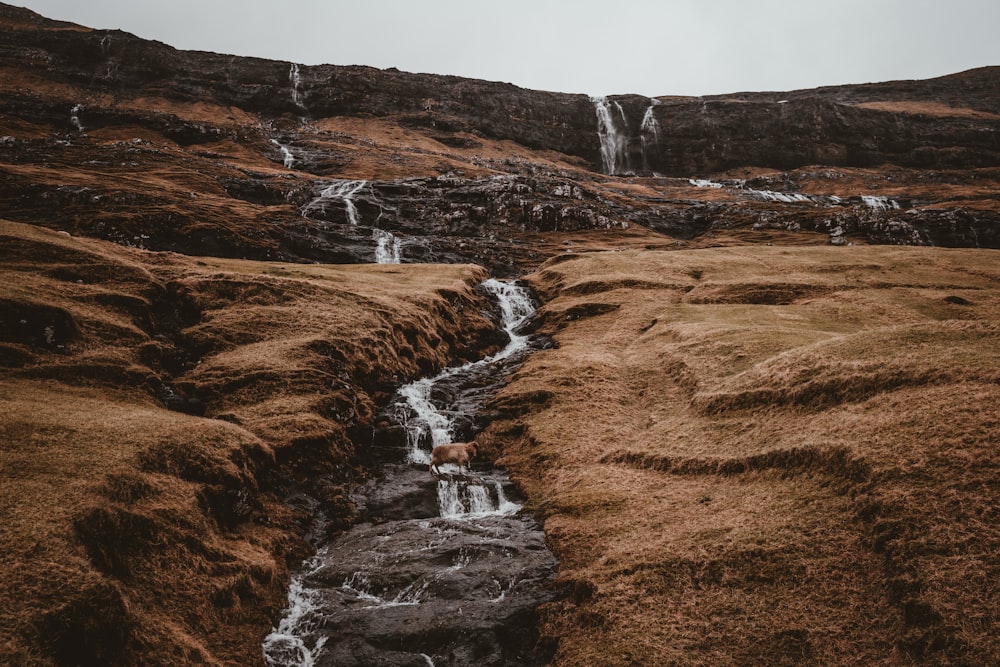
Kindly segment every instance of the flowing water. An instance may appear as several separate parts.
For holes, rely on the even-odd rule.
[[[71,124],[75,127],[78,132],[83,133],[85,130],[80,120],[79,115],[82,112],[83,108],[81,105],[77,104],[71,110],[70,116],[70,120]]]
[[[628,140],[628,126],[624,111],[620,104],[615,101],[609,101],[606,96],[597,96],[590,99],[594,103],[601,149],[602,165],[605,174],[614,175],[629,171]]]
[[[363,188],[368,185],[368,181],[364,180],[334,181],[320,191],[319,195],[303,208],[301,212],[304,217],[310,217],[318,213],[326,214],[326,207],[331,202],[338,201],[344,204],[347,220],[350,224],[355,226],[359,225],[359,215],[353,200],[354,196]]]
[[[305,106],[303,101],[301,89],[301,75],[299,65],[294,63],[290,65],[289,76],[289,81],[291,89],[292,99],[293,103],[300,109],[305,110]]]
[[[395,414],[400,437],[393,456],[357,496],[358,523],[319,549],[292,579],[285,614],[264,643],[265,659],[273,667],[308,666],[497,666],[534,665],[542,662],[535,653],[534,608],[553,597],[550,584],[556,561],[546,547],[542,529],[518,504],[505,473],[479,462],[468,475],[446,464],[442,473],[433,477],[428,469],[431,447],[456,439],[483,398],[484,386],[495,386],[530,350],[530,339],[515,332],[534,312],[529,294],[517,285],[490,279],[480,287],[495,300],[502,326],[511,341],[497,354],[402,386],[389,410]]]
[[[647,107],[640,125],[640,135],[642,150],[643,168],[648,171],[650,170],[650,165],[648,157],[649,150],[655,148],[659,140],[660,126],[655,114],[655,108],[661,103],[656,98],[650,98],[650,107]]]
[[[279,148],[282,154],[284,167],[289,169],[293,167],[296,161],[294,156],[290,149],[276,140],[272,138],[271,143]]]
[[[373,238],[376,242],[375,259],[376,263],[381,264],[397,264],[401,263],[401,245],[399,239],[389,232],[381,229],[375,228],[373,231]]]

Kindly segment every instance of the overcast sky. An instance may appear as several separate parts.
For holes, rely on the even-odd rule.
[[[987,65],[1000,65],[1000,0],[605,0],[175,0],[4,0],[50,17],[98,28],[118,28],[183,49],[196,49],[313,64],[360,65],[456,75],[512,83],[526,88],[586,94],[702,95],[747,91],[782,91],[826,85],[934,77]]]

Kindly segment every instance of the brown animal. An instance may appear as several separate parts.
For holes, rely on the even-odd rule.
[[[473,441],[469,443],[454,443],[435,446],[432,451],[432,459],[429,469],[432,474],[440,472],[439,465],[446,463],[453,463],[458,465],[461,473],[463,466],[468,469],[471,459],[477,455],[476,445]]]

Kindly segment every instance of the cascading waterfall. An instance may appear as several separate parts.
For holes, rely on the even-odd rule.
[[[70,123],[76,128],[78,132],[83,133],[85,130],[80,120],[79,115],[83,109],[82,105],[77,104],[71,109],[70,116]]]
[[[624,110],[618,102],[608,100],[607,96],[595,96],[590,99],[594,103],[597,119],[598,133],[601,149],[602,165],[605,173],[611,175],[628,172],[630,168],[627,146],[628,140],[628,125]]]
[[[399,239],[389,232],[381,229],[375,228],[373,231],[373,238],[376,242],[375,259],[376,263],[381,264],[401,264],[401,245]]]
[[[284,167],[289,169],[293,167],[296,161],[294,156],[290,149],[276,140],[272,138],[271,143],[279,148],[282,154]]]
[[[863,203],[869,208],[879,211],[895,210],[900,208],[900,205],[896,201],[883,196],[862,196]]]
[[[650,168],[648,157],[648,151],[655,148],[659,141],[660,126],[658,120],[655,115],[655,107],[661,103],[655,98],[650,98],[650,107],[647,107],[640,125],[640,135],[642,151],[643,168],[649,172]]]
[[[288,603],[285,614],[279,623],[264,640],[264,656],[269,667],[284,667],[294,665],[298,667],[313,667],[326,641],[326,637],[319,637],[308,644],[304,638],[313,636],[316,629],[319,604],[317,592],[306,588],[303,583],[306,576],[316,571],[321,565],[322,551],[310,560],[302,573],[293,576],[289,586]]]
[[[446,396],[481,386],[482,379],[505,372],[528,345],[528,338],[514,332],[535,310],[528,292],[513,284],[490,279],[481,286],[493,296],[510,343],[497,354],[408,384],[399,390],[399,408],[409,416],[405,423],[410,451],[406,464],[386,464],[360,498],[358,523],[323,546],[292,580],[287,612],[264,642],[264,658],[270,667],[299,667],[320,664],[433,664],[436,659],[455,665],[455,656],[483,655],[484,647],[508,664],[531,651],[534,641],[529,618],[537,605],[553,598],[549,585],[556,566],[539,525],[504,494],[505,474],[497,469],[457,475],[446,464],[435,483],[428,472],[430,446],[452,441],[463,402],[460,398],[444,406],[434,404]]]
[[[430,464],[430,451],[421,445],[428,439],[431,447],[452,442],[454,438],[453,416],[438,408],[433,402],[431,396],[435,385],[460,373],[468,373],[480,367],[504,360],[527,348],[529,337],[515,332],[535,311],[530,295],[525,289],[515,284],[490,278],[482,283],[483,288],[496,297],[501,313],[501,323],[510,340],[506,346],[494,355],[459,367],[446,368],[434,377],[421,379],[402,387],[398,392],[405,402],[405,407],[414,416],[404,420],[407,433],[408,451],[407,460],[412,464]]]
[[[357,209],[352,198],[369,183],[365,180],[353,180],[351,181],[341,181],[333,182],[321,191],[318,197],[314,199],[301,210],[301,214],[307,218],[318,211],[326,214],[326,204],[332,201],[341,201],[345,206],[348,222],[355,226],[359,224],[359,217]]]
[[[305,106],[302,98],[301,87],[301,82],[302,84],[300,69],[298,64],[292,63],[289,72],[289,80],[291,87],[292,100],[295,105],[305,111]]]

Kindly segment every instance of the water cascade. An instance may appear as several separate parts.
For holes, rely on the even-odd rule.
[[[884,196],[862,196],[863,203],[869,208],[878,211],[886,211],[899,209],[900,207],[899,203]]]
[[[624,111],[620,104],[615,101],[609,101],[606,96],[590,97],[595,106],[603,169],[605,174],[614,175],[630,171],[628,152],[628,126]]]
[[[290,65],[289,76],[289,80],[291,87],[292,101],[298,108],[304,111],[306,110],[303,100],[301,90],[302,80],[299,65],[294,63]]]
[[[648,158],[648,150],[656,148],[659,140],[660,128],[659,122],[655,115],[655,107],[661,103],[655,98],[650,98],[650,107],[647,107],[640,125],[640,135],[642,151],[643,167],[646,171],[651,171]]]
[[[278,147],[282,154],[284,167],[289,169],[293,167],[296,161],[294,156],[290,149],[276,140],[272,138],[271,143]]]
[[[71,109],[70,116],[70,123],[76,128],[78,132],[83,133],[85,129],[82,124],[80,120],[79,115],[83,109],[82,105],[77,104]]]
[[[373,231],[373,238],[376,242],[375,259],[376,263],[381,264],[401,264],[401,245],[399,239],[389,232],[381,229],[375,228]]]
[[[314,199],[301,210],[301,214],[307,218],[318,211],[325,215],[327,202],[339,201],[344,204],[348,221],[352,225],[356,226],[359,222],[359,216],[352,198],[363,188],[368,185],[368,181],[362,180],[337,181],[330,184],[320,192],[318,197]]]
[[[396,409],[405,413],[406,461],[385,464],[355,498],[359,508],[357,524],[325,545],[293,576],[287,610],[263,645],[266,662],[272,667],[344,665],[349,664],[497,665],[505,667],[536,663],[530,656],[534,645],[533,608],[553,598],[548,583],[556,565],[537,523],[508,498],[509,482],[502,471],[477,465],[472,473],[462,474],[445,465],[437,479],[427,471],[431,446],[451,441],[462,428],[457,422],[469,416],[470,404],[458,398],[477,392],[485,377],[499,382],[530,347],[529,338],[514,332],[534,311],[528,292],[510,283],[488,279],[480,287],[496,301],[498,314],[511,342],[497,354],[406,385],[397,392]]]

